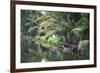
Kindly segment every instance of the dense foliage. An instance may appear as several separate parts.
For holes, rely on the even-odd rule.
[[[21,62],[32,62],[49,61],[56,61],[73,60],[82,60],[89,59],[89,14],[87,13],[83,13],[67,12],[63,12],[49,11],[45,11],[27,10],[21,10]]]

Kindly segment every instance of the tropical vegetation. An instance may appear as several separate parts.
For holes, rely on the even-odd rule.
[[[84,60],[89,59],[89,13],[70,12],[66,12],[52,11],[27,10],[21,10],[21,45],[21,62],[25,63],[28,62],[33,62],[56,61],[79,60]]]

